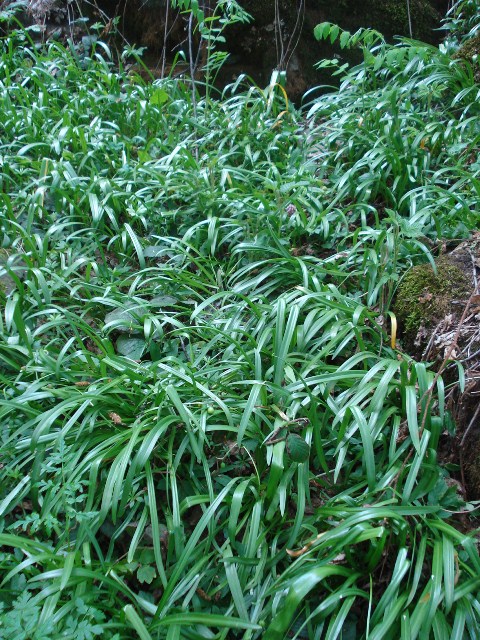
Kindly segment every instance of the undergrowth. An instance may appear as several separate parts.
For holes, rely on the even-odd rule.
[[[465,236],[480,223],[479,91],[470,62],[452,58],[452,50],[403,39],[391,46],[371,32],[350,36],[323,24],[316,35],[364,47],[364,64],[342,72],[341,88],[296,111],[277,84],[261,89],[241,78],[217,100],[194,97],[181,80],[164,80],[148,85],[115,65],[107,46],[98,42],[89,56],[54,42],[39,48],[21,29],[2,37],[0,56],[0,165],[2,312],[0,320],[1,450],[0,529],[0,638],[19,640],[53,638],[227,639],[340,638],[477,639],[480,626],[480,561],[475,537],[465,523],[473,506],[465,502],[436,453],[447,423],[443,380],[397,348],[390,306],[399,280],[411,264],[430,260],[439,241]]]

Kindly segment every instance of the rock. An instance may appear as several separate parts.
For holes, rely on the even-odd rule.
[[[329,0],[278,0],[276,13],[274,0],[241,0],[240,5],[253,16],[253,20],[249,25],[238,24],[228,28],[225,33],[226,41],[225,47],[232,56],[231,63],[225,66],[219,79],[222,85],[230,83],[241,73],[247,74],[263,87],[267,84],[274,69],[287,69],[287,91],[291,99],[298,100],[308,88],[333,81],[329,73],[316,71],[313,64],[324,58],[330,58],[335,54],[354,63],[360,60],[358,52],[345,52],[326,43],[318,43],[313,36],[314,27],[322,21],[336,22],[343,28],[354,31],[363,26],[378,29],[390,40],[394,35],[409,35],[409,23],[406,3],[395,0],[343,0],[333,3]],[[119,27],[131,43],[148,48],[147,61],[152,68],[162,68],[161,57],[164,47],[164,33],[168,31],[167,53],[170,59],[180,50],[187,51],[187,18],[168,8],[165,0],[97,0],[98,13],[104,18],[118,16],[120,20]],[[410,0],[410,20],[414,38],[430,42],[438,42],[442,36],[437,30],[448,7],[448,0]],[[213,6],[213,0],[204,4]]]
[[[453,57],[459,60],[464,60],[468,62],[472,65],[476,82],[480,84],[480,32],[478,34],[466,40]]]
[[[31,15],[34,22],[38,24],[41,24],[45,22],[53,22],[59,25],[67,19],[69,11],[69,7],[72,3],[72,0],[61,1],[59,0],[28,0],[27,7],[27,12]]]
[[[231,55],[229,63],[225,65],[218,79],[218,84],[224,86],[232,82],[243,72],[262,86],[266,86],[274,69],[287,70],[287,92],[291,100],[298,101],[308,88],[332,83],[330,72],[314,70],[314,64],[322,59],[336,56],[355,65],[361,58],[359,51],[345,51],[326,42],[318,43],[313,36],[314,26],[325,21],[333,22],[352,32],[361,27],[369,27],[379,30],[389,39],[396,35],[408,35],[410,23],[414,38],[430,42],[438,42],[442,36],[438,29],[441,19],[448,7],[448,0],[409,0],[410,16],[409,22],[406,2],[397,0],[339,0],[335,4],[328,0],[248,0],[241,0],[240,5],[253,16],[251,24],[237,24],[227,28],[225,48]],[[82,17],[89,18],[90,22],[102,22],[106,25],[99,37],[105,39],[115,34],[114,19],[118,20],[117,28],[133,45],[147,48],[146,61],[155,78],[166,71],[175,55],[182,50],[187,54],[188,14],[172,10],[169,0],[98,0],[94,3],[70,0],[28,0],[22,21],[36,24],[42,32],[42,37],[49,37],[56,33],[60,39],[73,38],[78,43],[85,34]],[[204,6],[213,8],[215,0],[204,0]],[[8,6],[13,0],[0,0],[2,7]],[[198,32],[195,37],[195,51],[198,44]]]
[[[462,312],[464,304],[471,291],[471,279],[450,256],[443,256],[436,260],[436,274],[429,263],[413,267],[405,276],[398,289],[393,309],[398,321],[403,343],[408,352],[421,358],[433,331],[438,331],[439,324],[443,322],[444,330],[448,330],[454,323],[454,317]]]
[[[399,286],[393,310],[397,317],[402,333],[402,342],[408,352],[416,358],[432,361],[436,369],[440,370],[448,391],[447,415],[456,427],[456,438],[447,445],[455,460],[459,461],[462,479],[465,483],[468,499],[480,499],[480,412],[478,400],[480,396],[480,231],[451,251],[436,260],[437,270],[436,275],[430,265],[423,265],[412,268]]]

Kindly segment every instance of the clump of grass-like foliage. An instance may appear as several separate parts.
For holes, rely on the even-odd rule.
[[[275,83],[263,90],[239,81],[217,100],[195,97],[180,79],[145,84],[116,67],[106,46],[97,44],[90,56],[54,43],[39,48],[19,29],[0,41],[0,169],[2,312],[0,319],[1,450],[0,529],[0,638],[153,639],[404,638],[477,638],[480,625],[480,562],[475,537],[461,529],[456,513],[469,511],[436,454],[446,422],[443,382],[429,368],[395,349],[394,334],[386,320],[398,280],[410,264],[432,259],[431,248],[439,239],[468,234],[479,223],[480,165],[478,160],[480,91],[469,62],[453,58],[452,51],[404,39],[389,46],[375,33],[344,34],[331,25],[320,25],[316,35],[363,47],[364,63],[343,73],[339,90],[316,99],[301,111],[293,108]]]

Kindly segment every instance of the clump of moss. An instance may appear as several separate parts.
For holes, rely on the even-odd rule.
[[[475,81],[480,83],[480,34],[468,39],[464,43],[459,49],[454,56],[454,59],[465,60],[473,66]]]
[[[454,58],[459,59],[464,59],[473,62],[476,56],[480,56],[480,34],[477,35],[466,40],[458,50],[454,56]]]
[[[447,257],[438,259],[436,263],[437,271],[436,274],[430,264],[420,265],[412,268],[406,275],[398,289],[393,310],[398,320],[402,333],[406,338],[408,342],[413,342],[419,329],[422,325],[427,329],[434,326],[448,314],[455,310],[451,301],[464,298],[470,293],[471,285],[470,281],[466,274]]]

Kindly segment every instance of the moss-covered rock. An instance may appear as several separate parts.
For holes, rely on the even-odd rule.
[[[471,62],[478,62],[478,58],[480,55],[480,33],[475,36],[466,40],[462,46],[459,49],[455,56],[457,58],[462,58],[467,60]]]
[[[469,277],[451,260],[447,257],[442,257],[436,261],[437,272],[435,273],[431,265],[426,264],[413,267],[404,278],[398,289],[393,310],[397,318],[406,348],[412,350],[419,330],[423,326],[427,331],[433,328],[447,315],[458,310],[453,304],[455,300],[460,300],[468,296],[471,290],[471,283]]]
[[[473,67],[476,82],[480,82],[480,34],[477,35],[466,40],[454,56],[455,59],[464,60],[470,63]]]

